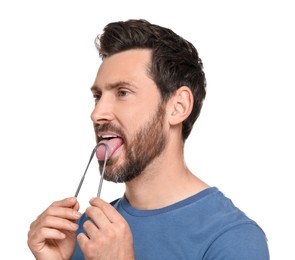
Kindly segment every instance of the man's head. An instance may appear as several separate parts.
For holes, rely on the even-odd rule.
[[[172,30],[156,25],[150,23],[144,20],[129,20],[124,22],[116,22],[108,24],[104,29],[103,34],[97,37],[95,42],[100,55],[104,59],[114,54],[133,49],[148,49],[152,50],[152,57],[149,69],[150,76],[160,90],[162,101],[166,102],[177,89],[182,86],[189,87],[193,95],[194,100],[192,112],[187,119],[183,122],[182,131],[183,142],[188,137],[192,129],[194,123],[199,116],[206,93],[206,81],[202,62],[198,55],[198,52],[192,44],[176,34]]]
[[[189,134],[195,121],[199,114],[205,94],[205,78],[202,69],[202,64],[194,47],[168,29],[153,25],[143,20],[131,20],[126,22],[112,23],[106,26],[102,35],[96,39],[96,44],[103,61],[98,71],[96,79],[91,89],[95,98],[95,108],[91,115],[94,123],[97,141],[107,143],[110,148],[110,157],[107,163],[107,168],[105,178],[115,182],[126,182],[132,180],[144,171],[149,165],[154,169],[160,166],[155,159],[163,154],[162,159],[169,157],[166,151],[175,150],[178,154],[183,142]],[[97,156],[100,162],[104,160],[104,149],[101,145],[97,151]],[[179,144],[171,146],[175,142]]]

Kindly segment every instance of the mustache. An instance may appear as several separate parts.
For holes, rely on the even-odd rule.
[[[99,132],[103,132],[108,131],[113,132],[119,135],[121,138],[126,139],[125,136],[125,134],[119,127],[109,123],[105,124],[94,124],[94,130],[96,134],[97,137]]]

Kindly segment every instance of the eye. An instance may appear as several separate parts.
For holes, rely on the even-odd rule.
[[[93,94],[93,97],[95,101],[95,103],[99,101],[101,97],[101,94]]]
[[[130,93],[131,92],[125,89],[119,89],[118,92],[118,96],[120,97],[124,97],[129,95]]]

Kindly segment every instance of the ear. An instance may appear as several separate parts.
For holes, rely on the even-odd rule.
[[[169,101],[169,123],[172,125],[176,125],[182,123],[190,114],[192,110],[193,104],[193,99],[194,99],[191,91],[187,86],[183,86],[179,88],[178,88],[176,92],[171,98]]]

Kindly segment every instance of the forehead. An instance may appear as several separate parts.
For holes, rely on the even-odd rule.
[[[139,86],[145,83],[145,84],[149,83],[154,84],[154,81],[150,78],[149,73],[149,68],[151,60],[152,51],[147,49],[135,49],[118,53],[104,59],[98,71],[95,82],[94,86],[101,88],[107,85],[112,85],[118,82],[127,82],[131,85]]]

